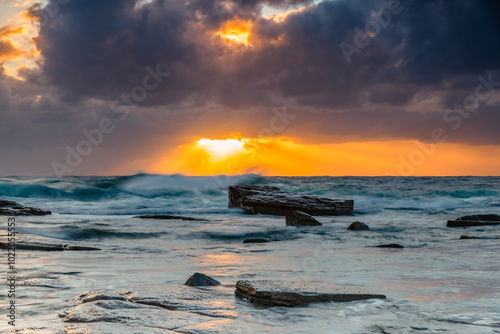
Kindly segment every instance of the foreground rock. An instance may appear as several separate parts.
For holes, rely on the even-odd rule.
[[[11,216],[31,216],[50,215],[51,211],[44,210],[36,208],[30,207],[26,207],[16,202],[12,201],[0,200],[0,215]]]
[[[235,311],[236,304],[227,302],[227,294],[232,294],[231,290],[220,288],[195,288],[182,285],[157,285],[159,286],[132,287],[120,292],[115,292],[107,290],[95,291],[89,291],[71,300],[76,304],[62,312],[60,316],[67,325],[64,330],[65,333],[198,333],[240,333],[245,324],[237,318],[239,313]],[[266,327],[257,325],[256,332],[265,332]]]
[[[324,198],[311,195],[298,195],[283,191],[276,187],[262,186],[253,186],[244,185],[240,186],[231,186],[228,188],[229,208],[242,208],[246,214],[265,214],[285,216],[289,213],[294,210],[317,216],[326,215],[348,215],[352,213],[354,202],[351,200],[347,200]]]
[[[194,221],[209,221],[209,220],[198,218],[181,216],[165,215],[138,215],[140,216],[136,216],[133,218],[150,219],[170,220],[175,220]]]
[[[369,230],[369,228],[365,223],[361,222],[354,222],[346,229],[349,230]]]
[[[491,214],[489,215],[474,215],[461,217],[454,220],[449,220],[447,223],[447,227],[462,227],[475,226],[500,225],[500,215]]]
[[[26,250],[49,251],[66,251],[64,250],[73,251],[91,251],[100,250],[99,248],[79,246],[73,245],[53,244],[49,244],[36,242],[16,242],[15,247],[16,250]],[[0,242],[0,249],[7,249],[12,248],[7,242]]]
[[[386,295],[374,294],[353,288],[349,288],[335,285],[320,283],[309,284],[303,283],[283,281],[258,280],[254,281],[237,281],[236,286],[235,295],[261,305],[270,306],[295,306],[313,302],[320,302],[329,301],[344,302],[376,298],[385,299]]]
[[[302,226],[319,226],[323,225],[320,222],[310,215],[306,213],[299,211],[290,211],[285,217],[286,222],[286,226],[293,226],[297,227]]]
[[[185,283],[186,286],[196,287],[205,286],[219,286],[221,283],[211,277],[201,273],[193,273],[195,274],[191,275]]]

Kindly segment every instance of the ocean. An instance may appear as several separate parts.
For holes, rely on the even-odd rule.
[[[16,228],[20,235],[79,245],[98,247],[99,251],[54,252],[17,250],[16,327],[8,324],[6,303],[2,302],[0,331],[31,327],[55,333],[63,330],[67,325],[58,314],[74,305],[71,298],[90,290],[121,290],[131,286],[144,286],[182,284],[195,272],[204,273],[221,281],[220,296],[234,311],[238,326],[230,329],[226,326],[192,330],[175,329],[179,333],[451,333],[500,333],[500,226],[446,228],[446,221],[470,214],[500,214],[500,177],[267,177],[255,175],[202,177],[139,174],[131,176],[103,177],[0,177],[0,198],[52,211],[50,216],[16,217]],[[261,215],[245,215],[241,209],[228,208],[227,186],[240,184],[276,186],[289,192],[355,200],[353,216],[316,216],[323,226],[298,228],[285,226],[284,217]],[[241,279],[271,279],[310,283],[323,282],[359,288],[388,296],[386,300],[369,300],[343,303],[327,302],[287,308],[283,307],[261,308],[234,296],[234,284]],[[169,214],[203,218],[209,221],[152,220],[133,218],[143,214]],[[370,231],[350,231],[345,229],[354,221],[364,222],[370,227]],[[247,238],[266,238],[274,241],[260,244],[243,244]],[[391,243],[400,244],[404,249],[383,249],[374,246]],[[7,229],[7,217],[0,217],[0,227],[4,236]],[[6,302],[7,284],[2,284],[0,294]],[[7,275],[7,257],[3,255],[2,271]],[[459,240],[462,235],[479,237],[475,239]]]

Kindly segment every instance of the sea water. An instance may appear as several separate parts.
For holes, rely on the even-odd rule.
[[[236,311],[244,321],[238,333],[263,332],[286,333],[500,333],[500,226],[447,228],[446,221],[468,214],[500,214],[500,177],[264,177],[256,175],[201,177],[141,174],[132,176],[106,177],[0,177],[0,198],[52,211],[50,216],[16,218],[16,228],[22,234],[46,238],[55,242],[100,247],[101,251],[50,252],[17,250],[18,283],[16,297],[16,328],[7,324],[7,283],[0,286],[2,297],[0,331],[29,327],[62,330],[65,326],[58,314],[71,305],[70,299],[88,290],[110,289],[119,290],[133,285],[182,284],[193,272],[202,272],[219,280],[227,293],[227,301],[236,305]],[[227,209],[227,187],[234,184],[271,185],[294,193],[355,200],[353,216],[316,217],[324,226],[299,228],[286,227],[283,216],[246,215],[239,209]],[[277,279],[305,282],[324,282],[360,288],[374,293],[387,295],[387,299],[340,303],[319,303],[290,308],[259,308],[234,296],[234,283],[241,279]],[[138,214],[170,214],[203,218],[209,221],[150,220],[134,218]],[[352,221],[362,221],[370,227],[369,231],[346,231]],[[268,238],[276,241],[260,244],[243,244],[246,238]],[[374,246],[390,243],[402,244],[404,249],[382,249]],[[2,272],[7,275],[7,251],[2,251]],[[0,227],[4,235],[7,228],[7,217],[0,217]],[[475,236],[481,239],[459,240],[462,235]]]

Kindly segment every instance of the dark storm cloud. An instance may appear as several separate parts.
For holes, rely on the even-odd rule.
[[[372,104],[384,103],[399,106],[409,101],[422,87],[453,90],[453,84],[474,86],[477,72],[500,69],[499,11],[493,11],[498,5],[493,1],[462,0],[455,2],[431,0],[424,3],[407,1],[395,2],[400,9],[360,53],[352,54],[352,63],[348,64],[338,45],[343,42],[353,44],[357,27],[364,31],[367,23],[373,20],[372,14],[386,9],[387,1],[325,1],[289,15],[284,22],[276,22],[258,17],[262,4],[284,7],[309,3],[309,1],[265,1],[261,0],[207,1],[157,1],[137,7],[133,0],[91,1],[74,0],[60,7],[60,13],[41,28],[37,43],[44,59],[43,71],[52,84],[59,88],[67,101],[88,97],[110,99],[140,83],[145,74],[145,67],[158,64],[172,73],[170,79],[151,95],[146,104],[158,105],[182,102],[188,98],[201,104],[213,99],[232,107],[268,104],[277,99],[291,99],[298,105],[332,109],[364,103],[363,95],[370,92]],[[234,16],[251,18],[254,22],[254,31],[262,43],[261,47],[250,48],[220,61],[224,48],[209,41],[216,28]],[[454,77],[470,73],[465,82],[457,82]],[[226,10],[223,16],[218,8]]]
[[[495,81],[500,81],[500,9],[497,1],[456,0],[400,1],[399,12],[357,53],[352,54],[352,62],[348,63],[339,46],[343,41],[353,45],[357,27],[364,31],[374,14],[387,8],[387,1],[337,0],[315,4],[289,14],[283,22],[262,17],[262,5],[286,8],[309,4],[311,1],[289,0],[278,1],[262,0],[201,1],[159,0],[140,5],[131,0],[72,0],[58,7],[58,12],[41,26],[36,42],[42,56],[40,68],[19,68],[18,73],[26,82],[7,77],[0,81],[1,142],[6,144],[6,138],[16,138],[15,147],[26,148],[35,145],[60,146],[71,145],[81,139],[81,129],[94,127],[101,117],[113,117],[109,103],[143,82],[147,66],[171,73],[133,113],[103,145],[122,146],[150,143],[191,131],[199,136],[222,135],[238,132],[251,134],[268,125],[274,107],[287,106],[301,111],[285,134],[315,141],[375,139],[427,139],[433,128],[451,126],[443,121],[443,113],[473,93],[478,83],[477,77],[492,72]],[[500,143],[494,125],[499,122],[498,101],[485,104],[457,130],[449,130],[449,141],[475,144]],[[252,47],[229,48],[221,39],[214,38],[216,31],[235,18],[252,20]],[[43,7],[36,6],[31,9],[33,17],[42,15]]]

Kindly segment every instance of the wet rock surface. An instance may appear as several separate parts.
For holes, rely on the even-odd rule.
[[[346,229],[349,230],[369,230],[369,226],[362,222],[354,222],[350,224],[350,226]]]
[[[193,273],[195,274],[191,275],[185,283],[186,286],[196,287],[205,286],[219,286],[220,282],[216,280],[211,277],[201,273]]]
[[[16,202],[12,201],[2,200],[0,198],[0,215],[9,216],[33,216],[50,215],[51,211],[41,209],[32,207],[26,207]]]
[[[324,198],[311,195],[298,195],[283,191],[276,187],[262,186],[254,186],[243,185],[239,186],[231,186],[228,188],[229,208],[242,208],[246,214],[265,214],[286,216],[291,210],[301,211],[311,215],[319,216],[326,215],[348,215],[352,213],[354,202],[350,200]]]
[[[150,219],[169,220],[175,220],[194,221],[208,221],[210,220],[199,218],[182,216],[166,215],[140,215],[138,216],[133,217],[135,218],[146,219]]]
[[[18,231],[16,233],[15,246],[16,250],[50,251],[92,251],[101,250],[100,248],[91,246],[68,244],[66,240],[44,237]],[[0,235],[0,249],[8,249],[13,247],[13,243],[9,241],[7,235]]]
[[[236,317],[235,305],[225,302],[217,288],[195,288],[182,285],[159,285],[144,287],[133,287],[117,292],[108,290],[88,291],[72,299],[75,305],[63,311],[59,315],[67,325],[64,330],[65,333],[204,333],[237,333],[244,325]]]
[[[376,298],[385,299],[386,296],[379,294],[374,294],[354,288],[345,287],[322,283],[304,283],[284,281],[258,280],[247,281],[246,280],[236,282],[236,288],[235,292],[236,296],[246,299],[254,303],[267,306],[295,306],[315,302],[322,302],[329,301],[344,302]]]
[[[460,227],[477,226],[500,225],[500,215],[492,214],[487,215],[477,215],[465,216],[458,218],[455,220],[449,220],[447,223],[447,227]]]
[[[310,215],[306,213],[299,211],[291,211],[285,216],[286,226],[293,226],[297,227],[304,226],[323,226],[320,222]]]

